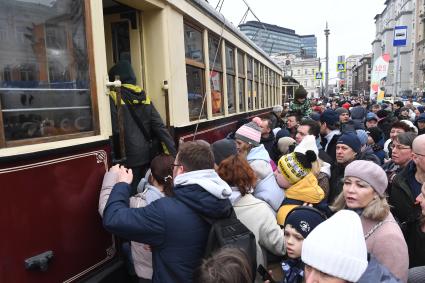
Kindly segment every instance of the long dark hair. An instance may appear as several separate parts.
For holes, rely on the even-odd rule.
[[[151,172],[152,176],[159,184],[163,186],[164,190],[163,191],[166,196],[171,196],[173,193],[173,178],[172,165],[174,162],[174,156],[162,154],[155,157],[151,162]]]

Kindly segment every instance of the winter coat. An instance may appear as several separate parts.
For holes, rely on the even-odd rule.
[[[418,220],[407,227],[405,235],[406,235],[406,241],[408,246],[409,252],[409,268],[420,266],[425,266],[425,232],[422,231]]]
[[[268,153],[270,158],[271,157],[274,156],[273,147],[273,146],[275,142],[275,136],[273,132],[274,131],[270,131],[269,136],[266,138],[261,137],[261,139],[260,143],[264,145],[264,147]]]
[[[257,243],[257,265],[262,265],[267,268],[267,254],[266,250],[276,255],[281,256],[285,255],[284,238],[283,231],[276,221],[275,215],[272,212],[268,204],[261,200],[256,198],[251,194],[247,194],[239,198],[233,205],[237,217],[248,229],[254,233]]]
[[[295,112],[302,116],[302,117],[306,117],[310,115],[313,112],[311,106],[310,101],[309,99],[305,99],[303,103],[301,104],[296,100],[294,100],[292,104],[290,106],[290,112]]]
[[[284,128],[285,126],[285,124],[281,117],[276,114],[277,113],[272,112],[269,118],[271,118],[270,119],[272,123],[272,128],[270,129],[280,128]]]
[[[361,216],[361,220],[366,242],[368,252],[370,253],[396,277],[403,282],[407,282],[407,274],[409,263],[408,249],[404,238],[399,226],[390,212],[387,217],[382,221],[382,225],[378,225],[379,221],[375,221]]]
[[[278,212],[277,216],[277,220],[279,225],[283,225],[285,221],[287,214],[294,208],[298,206],[303,204],[304,202],[312,204],[316,204],[322,201],[325,195],[323,189],[319,186],[316,178],[313,173],[310,173],[301,180],[285,190],[286,198],[282,204]]]
[[[366,146],[365,150],[359,154],[358,160],[364,160],[371,161],[375,163],[380,166],[381,166],[383,162],[383,158],[382,160],[378,157],[370,146]]]
[[[262,200],[266,202],[276,211],[278,210],[285,196],[284,192],[278,185],[273,174],[273,170],[270,163],[271,159],[270,159],[269,155],[261,143],[260,145],[251,149],[247,156],[247,160],[251,167],[254,171],[257,177],[257,183],[255,187],[254,194],[255,197]]]
[[[394,177],[393,182],[388,193],[389,197],[388,198],[389,203],[391,206],[391,211],[400,224],[400,225],[404,233],[408,228],[408,226],[414,224],[420,213],[420,209],[419,205],[415,205],[415,200],[417,196],[413,195],[408,182],[409,175],[414,178],[415,170],[411,160],[411,163],[404,168]]]
[[[343,182],[345,171],[345,169],[346,165],[344,165],[336,163],[336,165],[332,168],[331,175],[329,182],[330,184],[330,188],[329,193],[327,199],[327,203],[331,205],[337,197],[342,191],[343,187]]]
[[[152,252],[144,248],[144,244],[136,242],[131,242],[131,250],[135,271],[138,277],[146,279],[151,279],[153,274],[152,263]],[[130,208],[135,208],[144,207],[154,201],[163,197],[164,197],[164,194],[148,182],[148,178],[150,175],[150,169],[144,178],[140,181],[138,188],[138,193],[130,198]],[[99,212],[101,216],[103,216],[103,212],[113,186],[117,183],[118,177],[118,173],[107,172],[104,177],[99,199]]]
[[[174,180],[174,196],[161,198],[142,208],[129,208],[129,200],[131,188],[127,183],[117,183],[112,190],[104,211],[103,223],[105,228],[112,233],[124,238],[150,245],[153,252],[153,261],[154,271],[152,281],[157,283],[164,282],[193,282],[192,273],[199,265],[203,256],[210,229],[210,225],[200,215],[215,219],[229,217],[231,212],[231,204],[227,197],[232,193],[230,187],[212,170],[198,170],[178,175]]]
[[[372,257],[368,260],[368,265],[366,271],[362,274],[361,278],[355,283],[372,283],[370,282],[377,283],[397,283],[401,282],[399,279],[395,278],[393,274],[383,265],[379,262],[377,260],[374,256],[370,256]]]
[[[322,139],[326,139],[327,142],[326,143],[324,147],[323,147],[327,154],[332,158],[333,162],[337,161],[336,160],[336,145],[341,133],[339,130],[335,130],[333,131],[332,131],[326,136]]]
[[[176,151],[174,142],[155,107],[150,99],[140,87],[129,84],[122,84],[121,91],[122,97],[127,96],[133,103],[133,110],[142,122],[146,130],[152,138],[156,137],[165,147],[169,154],[176,155]],[[133,167],[145,165],[150,163],[150,146],[148,140],[138,126],[131,115],[128,105],[122,99],[121,104],[123,111],[124,129],[125,127],[124,135],[125,147],[128,167]],[[114,137],[117,137],[119,133],[119,128],[116,96],[116,92],[110,92],[111,104],[110,102],[112,127]]]

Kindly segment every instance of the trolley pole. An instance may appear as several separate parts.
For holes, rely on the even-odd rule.
[[[325,81],[325,95],[327,98],[328,94],[328,90],[329,76],[329,43],[328,39],[330,32],[329,27],[328,29],[328,24],[326,21],[326,27],[324,31],[326,38],[326,56]]]

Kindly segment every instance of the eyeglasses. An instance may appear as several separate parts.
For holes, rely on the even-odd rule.
[[[397,145],[393,143],[390,147],[394,150],[395,149],[400,150],[407,149],[411,149],[411,147],[405,146],[398,144]]]
[[[181,166],[183,165],[180,164],[171,164],[171,168],[173,171],[174,167]]]
[[[422,157],[425,157],[425,154],[421,154],[414,152],[414,154]]]

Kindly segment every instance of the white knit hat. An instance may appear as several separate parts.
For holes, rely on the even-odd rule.
[[[318,150],[315,137],[312,135],[308,135],[303,138],[303,139],[300,143],[300,144],[295,147],[294,151],[297,152],[304,154],[305,154],[307,150],[311,150],[315,152],[316,156],[318,155]]]
[[[350,282],[357,282],[368,266],[367,255],[367,250],[360,218],[355,212],[348,210],[341,210],[333,216],[316,227],[307,237],[303,242],[301,259],[304,263],[309,265],[320,271],[338,278],[346,280]]]

